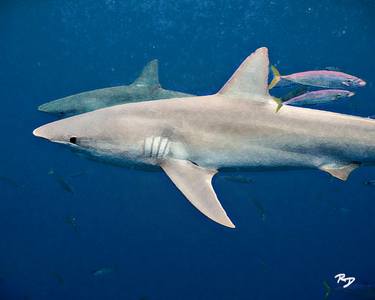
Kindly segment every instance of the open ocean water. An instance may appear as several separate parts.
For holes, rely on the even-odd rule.
[[[357,282],[375,283],[375,187],[363,184],[365,180],[375,179],[375,168],[358,168],[345,183],[317,170],[217,174],[214,180],[214,187],[222,204],[237,227],[234,231],[208,220],[185,199],[163,172],[144,172],[106,165],[79,157],[64,147],[38,139],[32,135],[33,129],[57,118],[37,111],[37,106],[45,102],[87,90],[131,83],[149,60],[156,58],[160,61],[160,80],[163,87],[197,95],[205,95],[218,92],[245,57],[262,45],[269,48],[271,61],[283,74],[334,67],[367,80],[367,87],[357,90],[356,97],[319,108],[362,116],[375,115],[375,2],[371,0],[283,0],[263,1],[183,0],[179,1],[113,0],[13,0],[0,0],[0,133],[0,300],[86,299],[163,300],[190,299],[309,300],[324,299],[324,280],[332,287],[331,299],[375,299],[349,295],[335,290],[339,286],[333,277],[340,272],[355,277]],[[223,176],[239,175],[251,178],[252,183],[244,184],[228,181]]]

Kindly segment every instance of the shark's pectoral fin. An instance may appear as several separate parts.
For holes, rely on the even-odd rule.
[[[235,227],[227,215],[220,203],[211,184],[212,177],[218,172],[214,169],[206,169],[196,165],[189,161],[183,160],[169,159],[161,162],[161,167],[178,188],[195,207],[209,218],[218,223],[231,228]]]
[[[142,71],[141,75],[135,80],[133,84],[139,86],[160,87],[158,72],[158,60],[154,59],[147,64]]]
[[[320,169],[339,179],[344,181],[347,180],[347,179],[351,172],[360,166],[358,163],[340,164],[335,163],[331,164],[326,164],[321,166]]]

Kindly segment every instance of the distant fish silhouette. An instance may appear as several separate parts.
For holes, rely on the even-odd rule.
[[[74,192],[72,188],[61,175],[57,174],[52,168],[48,173],[49,175],[53,176],[62,188],[65,191],[73,194]]]
[[[11,186],[15,188],[19,188],[20,186],[14,179],[4,176],[0,176],[0,181],[6,183],[6,184]]]
[[[331,293],[331,289],[332,290],[327,281],[323,281],[324,293],[324,299],[327,300]]]
[[[243,176],[239,176],[240,175],[236,176],[222,176],[222,178],[228,181],[240,183],[244,184],[248,184],[253,183],[253,180],[249,178]]]
[[[325,67],[325,70],[334,71],[339,72],[342,70],[340,68],[332,66],[329,66]]]
[[[55,278],[60,285],[64,285],[64,280],[61,274],[60,274],[56,272],[52,272],[51,275],[51,276]]]
[[[82,170],[83,171],[79,171],[75,173],[70,174],[69,177],[73,178],[80,177],[87,174],[87,172]]]
[[[104,268],[97,269],[93,271],[92,270],[92,275],[97,276],[101,276],[109,274],[113,272],[114,270],[113,268],[109,267],[102,267]]]
[[[325,298],[323,299],[328,299],[329,296],[334,292],[341,295],[347,295],[353,297],[353,299],[360,300],[375,300],[375,284],[371,283],[366,283],[360,282],[356,281],[346,288],[340,287],[332,289],[329,285],[327,281],[323,282],[325,293]]]
[[[368,180],[363,182],[365,183],[363,184],[371,186],[375,186],[375,180]]]
[[[65,223],[69,225],[73,228],[74,231],[78,233],[78,227],[76,217],[72,216],[68,216],[65,220]]]
[[[254,204],[257,210],[261,217],[262,221],[265,221],[266,215],[265,210],[260,202],[253,198],[251,198],[252,203]]]

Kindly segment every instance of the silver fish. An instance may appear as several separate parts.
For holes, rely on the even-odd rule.
[[[109,274],[113,272],[114,270],[113,268],[109,267],[105,267],[92,271],[92,274],[95,276],[101,276]]]
[[[351,97],[355,95],[353,92],[345,90],[331,89],[321,90],[308,92],[306,93],[290,99],[282,103],[288,105],[295,105],[299,106],[308,105],[312,105],[328,103],[334,101],[344,98]]]
[[[273,65],[271,68],[273,72],[274,77],[269,86],[269,89],[271,89],[277,85],[281,81],[285,81],[304,85],[311,86],[326,88],[346,88],[350,87],[353,88],[362,87],[366,85],[365,81],[359,78],[352,75],[341,72],[325,70],[308,71],[296,73],[290,75],[286,75],[282,76],[276,68]]]

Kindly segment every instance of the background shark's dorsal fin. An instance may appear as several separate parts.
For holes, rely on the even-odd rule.
[[[141,75],[134,81],[136,82],[132,83],[139,86],[160,86],[158,72],[158,61],[159,60],[155,59],[151,61],[143,68]]]
[[[268,86],[269,61],[268,54],[268,49],[264,47],[258,49],[248,57],[244,61],[228,81],[219,92],[219,94],[230,96],[243,96],[250,95],[265,96],[269,97]]]

